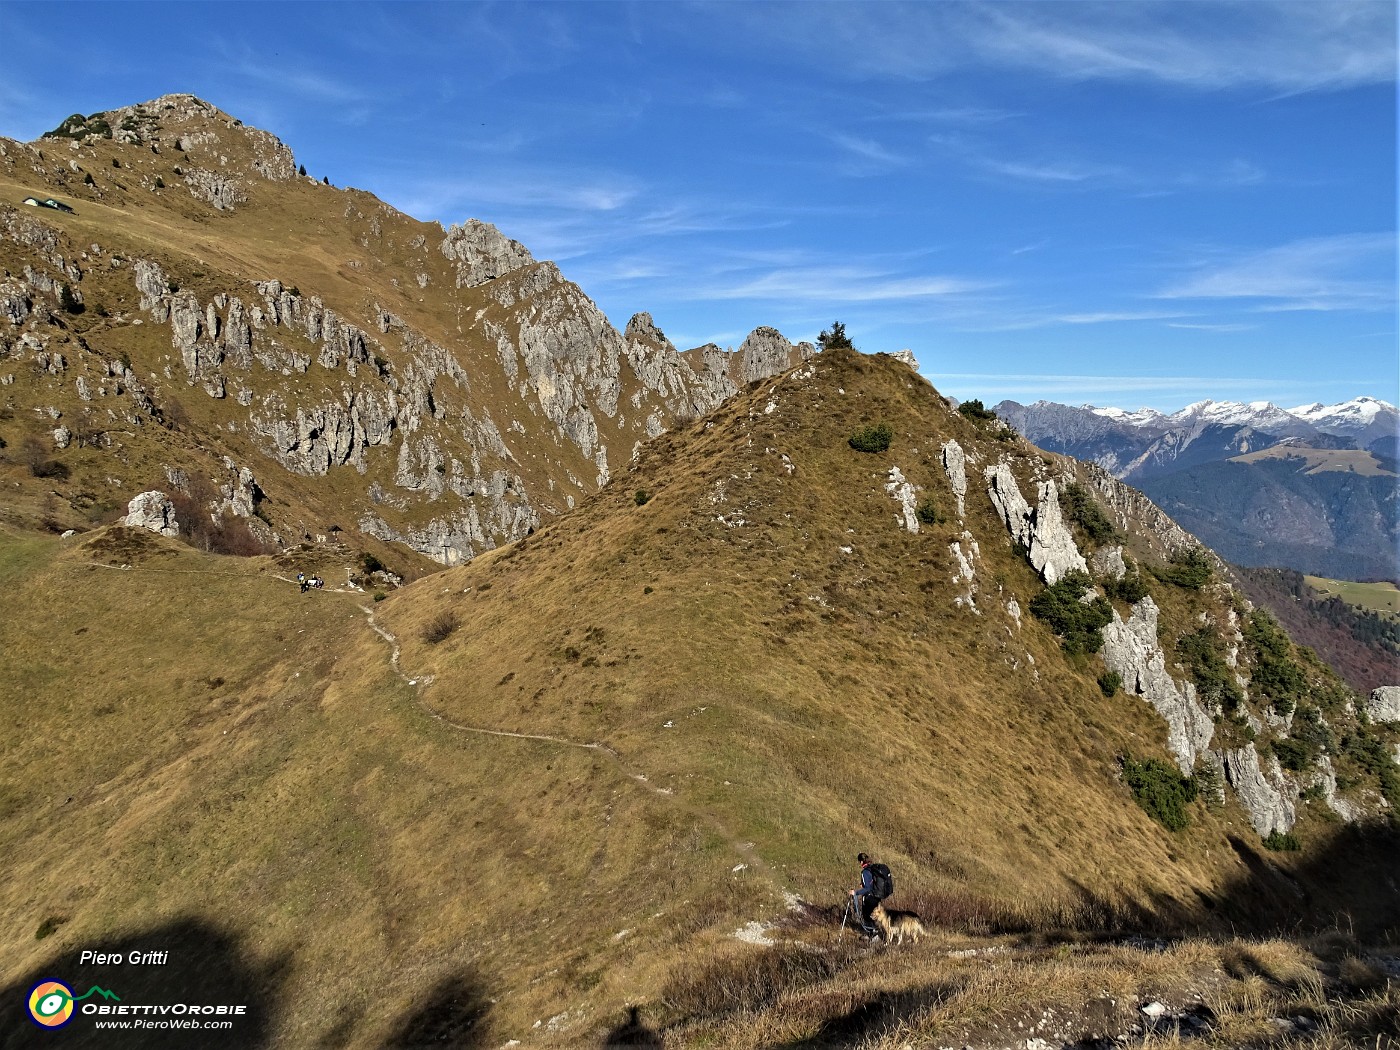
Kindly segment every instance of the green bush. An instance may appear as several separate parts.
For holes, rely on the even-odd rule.
[[[1274,830],[1263,841],[1263,845],[1268,849],[1274,851],[1284,851],[1295,852],[1301,850],[1301,843],[1297,836],[1291,833],[1284,833]]]
[[[843,323],[835,321],[831,328],[820,333],[818,337],[818,344],[823,351],[835,349],[854,349],[853,345],[847,334]]]
[[[1237,711],[1245,698],[1224,658],[1219,635],[1211,628],[1202,628],[1179,639],[1176,648],[1177,655],[1190,672],[1201,700],[1208,706],[1217,706],[1229,714]]]
[[[634,503],[638,506],[642,506],[649,502],[651,495],[644,489],[637,489],[634,494]]]
[[[1105,697],[1112,697],[1122,688],[1122,677],[1117,671],[1108,671],[1098,677],[1098,684]]]
[[[36,931],[35,936],[36,941],[44,939],[56,932],[61,925],[68,920],[54,916],[48,916],[41,922]]]
[[[1140,762],[1127,755],[1123,761],[1123,777],[1137,803],[1154,819],[1172,831],[1180,831],[1189,824],[1186,808],[1199,795],[1195,778],[1184,776],[1173,766],[1160,760],[1150,758]]]
[[[78,315],[83,313],[85,309],[84,304],[79,301],[68,283],[64,282],[60,286],[58,301],[59,308],[70,314]]]
[[[1088,490],[1076,482],[1070,482],[1060,493],[1060,503],[1067,517],[1073,522],[1077,523],[1092,542],[1096,544],[1103,544],[1116,538],[1118,534],[1117,530]]]
[[[1203,549],[1195,547],[1173,554],[1169,565],[1154,570],[1154,574],[1162,581],[1189,589],[1198,590],[1211,578],[1213,571],[1211,561]]]
[[[943,520],[939,515],[935,501],[930,497],[926,497],[916,507],[916,517],[922,524],[929,525],[937,524]]]
[[[1244,627],[1243,635],[1255,653],[1255,666],[1251,679],[1251,685],[1257,693],[1270,701],[1278,714],[1287,716],[1308,694],[1308,686],[1301,667],[1293,660],[1290,640],[1272,616],[1262,609],[1254,609]]]
[[[378,602],[382,601],[386,599],[386,594],[382,592],[375,592],[372,597],[374,602]]]
[[[1116,598],[1130,604],[1134,604],[1139,601],[1149,593],[1146,581],[1140,572],[1134,567],[1131,571],[1127,571],[1120,579],[1105,581],[1104,587],[1109,596]]]
[[[367,575],[382,571],[386,571],[384,564],[372,553],[366,552],[362,555],[360,564],[363,572]]]
[[[1112,609],[1106,599],[1096,596],[1088,603],[1081,602],[1080,598],[1092,585],[1090,578],[1083,572],[1074,571],[1035,596],[1030,603],[1030,611],[1038,618],[1044,620],[1061,639],[1062,647],[1067,654],[1096,653],[1102,646],[1101,628],[1112,621]]]
[[[888,425],[882,423],[873,425],[866,425],[855,431],[850,437],[848,442],[851,448],[861,452],[870,453],[880,453],[889,449],[892,439],[892,431]]]
[[[971,399],[959,403],[958,412],[968,419],[976,421],[989,421],[997,419],[995,412],[986,408],[980,399]]]

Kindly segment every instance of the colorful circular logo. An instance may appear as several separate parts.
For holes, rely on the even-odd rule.
[[[71,1021],[74,1011],[74,999],[71,989],[62,982],[54,980],[46,980],[38,983],[32,988],[28,998],[28,1010],[34,1022],[46,1028],[60,1028]]]

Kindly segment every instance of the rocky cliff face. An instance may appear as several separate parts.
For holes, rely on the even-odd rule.
[[[194,423],[234,437],[240,460],[253,465],[269,496],[262,508],[283,543],[318,535],[337,519],[384,543],[401,543],[443,564],[454,564],[525,534],[604,484],[645,439],[712,409],[748,383],[784,370],[815,352],[809,345],[795,347],[772,328],[757,328],[737,350],[677,351],[644,313],[619,334],[580,288],[489,224],[474,219],[448,230],[418,222],[357,191],[342,191],[296,174],[295,158],[281,142],[188,95],[173,95],[87,118],[75,117],[34,145],[0,140],[0,171],[18,182],[70,197],[91,230],[79,244],[61,214],[0,206],[0,254],[10,275],[0,285],[0,359],[24,365],[6,374],[13,401],[36,409],[67,436],[99,430],[115,464],[104,472],[123,501],[142,483],[126,465],[153,459],[222,484],[222,467],[183,437]],[[287,224],[286,243],[305,249],[267,257],[262,227],[270,208]],[[208,257],[204,223],[242,262],[221,267]],[[93,308],[80,316],[62,310],[62,294]],[[328,271],[322,258],[345,260]]]

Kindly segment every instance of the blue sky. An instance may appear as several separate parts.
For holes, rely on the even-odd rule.
[[[946,394],[1174,408],[1201,398],[1330,403],[1363,394],[1398,400],[1396,213],[1396,5],[1387,2],[1122,3],[1103,4],[419,3],[1,3],[0,134],[30,140],[66,118],[185,90],[283,138],[312,174],[368,190],[414,216],[447,224],[475,216],[494,223],[580,283],[619,327],[643,309],[680,345],[736,345],[753,326],[771,323],[793,339],[808,339],[839,318],[862,350],[914,349],[922,369]]]

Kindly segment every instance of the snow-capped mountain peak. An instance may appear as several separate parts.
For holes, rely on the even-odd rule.
[[[1317,424],[1322,422],[1345,420],[1365,426],[1384,413],[1397,413],[1396,407],[1382,400],[1366,396],[1361,396],[1340,404],[1328,406],[1318,403],[1290,409],[1291,414]]]

